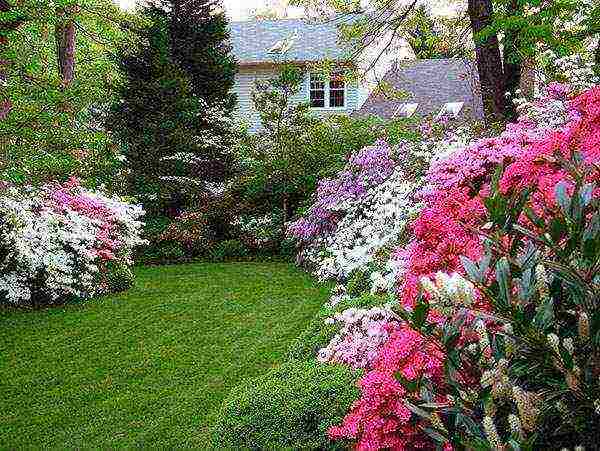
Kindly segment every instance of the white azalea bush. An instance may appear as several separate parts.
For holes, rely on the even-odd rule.
[[[119,199],[83,189],[74,179],[63,185],[48,185],[40,188],[26,187],[4,187],[0,192],[0,302],[16,305],[40,305],[57,303],[76,298],[87,298],[116,289],[123,281],[117,281],[116,277],[132,276],[130,271],[132,251],[135,247],[144,243],[140,237],[143,211],[140,207],[129,204]]]
[[[299,242],[301,249],[298,255],[298,262],[312,269],[321,280],[332,279],[345,282],[354,270],[369,266],[375,291],[385,291],[392,286],[399,267],[391,252],[407,235],[406,225],[420,212],[421,204],[416,195],[423,187],[423,177],[432,159],[440,158],[466,145],[472,134],[464,128],[449,133],[439,124],[427,124],[421,129],[422,141],[405,140],[392,147],[383,141],[363,149],[349,158],[348,165],[333,179],[327,179],[320,182],[315,201],[305,215],[290,225],[289,232]]]

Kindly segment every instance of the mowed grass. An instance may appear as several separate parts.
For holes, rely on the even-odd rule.
[[[63,448],[164,447],[207,448],[209,429],[224,395],[243,379],[260,374],[280,361],[290,343],[301,331],[327,297],[329,287],[316,285],[310,277],[290,265],[281,263],[224,263],[141,268],[137,272],[136,287],[121,295],[106,297],[80,304],[35,311],[0,310],[0,448]]]

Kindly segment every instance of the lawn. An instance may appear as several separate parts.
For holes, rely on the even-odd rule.
[[[260,374],[280,360],[289,344],[300,332],[327,297],[328,287],[316,285],[310,277],[290,265],[281,263],[230,263],[141,268],[137,272],[136,287],[126,293],[68,306],[37,311],[0,311],[0,448],[181,447],[207,448],[208,429],[221,402],[229,389],[245,378]]]

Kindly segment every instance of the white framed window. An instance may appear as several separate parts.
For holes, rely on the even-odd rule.
[[[443,105],[439,112],[436,116],[436,120],[437,119],[443,116],[448,116],[453,118],[457,118],[464,106],[464,102],[451,102]]]
[[[413,116],[417,109],[419,104],[417,103],[401,103],[396,109],[392,117],[396,117],[409,118]]]
[[[343,108],[346,106],[346,84],[342,74],[333,74],[327,79],[322,74],[310,73],[309,79],[310,105],[313,108],[328,108],[332,109]]]

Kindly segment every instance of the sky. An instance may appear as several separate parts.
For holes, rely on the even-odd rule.
[[[224,0],[224,5],[230,19],[234,21],[239,20],[243,20],[248,18],[249,11],[266,7],[269,0]],[[132,9],[135,3],[135,0],[115,0],[120,6],[126,9]],[[290,15],[298,15],[299,11],[290,11]]]

